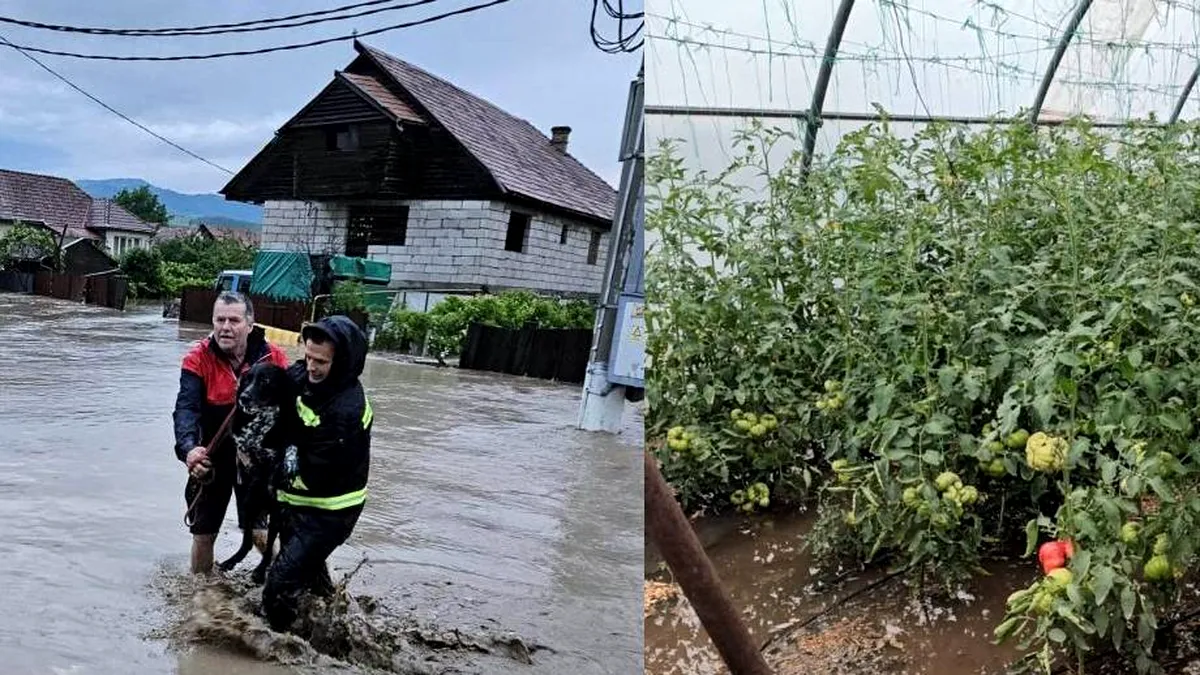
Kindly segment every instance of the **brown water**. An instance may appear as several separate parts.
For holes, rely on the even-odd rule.
[[[721,518],[702,521],[696,528],[720,577],[757,643],[762,646],[779,674],[830,672],[839,659],[862,666],[870,658],[888,662],[878,672],[910,673],[914,675],[965,675],[1003,672],[1004,663],[1015,655],[1011,648],[991,645],[992,631],[1003,614],[1005,598],[1014,590],[1023,587],[1037,574],[1029,561],[990,565],[991,576],[980,578],[956,600],[936,605],[915,601],[898,578],[887,581],[881,572],[843,573],[836,584],[827,583],[832,577],[818,575],[812,559],[802,545],[813,523],[811,514],[770,518]],[[645,618],[645,673],[656,675],[715,675],[727,672],[693,610],[683,597]],[[646,572],[667,580],[657,568],[657,553],[646,550]],[[796,635],[806,638],[803,650],[786,644]],[[853,672],[872,672],[871,667]]]
[[[503,659],[469,660],[461,672],[568,673],[634,673],[642,670],[642,639],[637,612],[642,574],[641,419],[632,412],[620,437],[574,430],[578,388],[460,371],[403,365],[372,357],[363,378],[375,411],[370,501],[353,536],[330,560],[335,579],[366,556],[369,562],[351,581],[350,593],[375,595],[386,609],[448,628],[507,631],[554,651],[537,653],[531,666]],[[189,537],[182,523],[184,470],[172,453],[171,415],[181,355],[206,330],[160,318],[157,306],[122,313],[37,297],[0,294],[0,642],[3,673],[231,673],[255,675],[296,671],[204,646],[181,651],[150,637],[182,609],[159,591],[184,577]],[[232,504],[217,549],[222,557],[237,547]]]

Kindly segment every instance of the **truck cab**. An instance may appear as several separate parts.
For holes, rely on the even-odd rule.
[[[253,276],[253,272],[249,270],[225,270],[219,274],[214,287],[218,291],[230,291],[244,294],[248,294]]]

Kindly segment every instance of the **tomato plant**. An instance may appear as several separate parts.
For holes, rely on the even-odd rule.
[[[801,180],[799,156],[779,160],[778,148],[791,134],[754,125],[740,135],[730,167],[716,174],[689,171],[670,140],[648,159],[647,227],[655,239],[647,258],[648,436],[662,439],[673,426],[687,427],[705,451],[684,456],[652,443],[681,499],[689,508],[742,509],[749,485],[766,485],[772,509],[816,499],[822,516],[814,551],[896,563],[950,585],[973,576],[987,555],[1033,554],[1046,538],[1073,542],[1061,568],[1011,606],[1000,633],[1024,640],[1034,664],[1110,641],[1146,670],[1154,668],[1152,632],[1170,600],[1176,572],[1189,568],[1200,540],[1200,502],[1191,483],[1200,453],[1200,437],[1193,422],[1200,405],[1200,317],[1195,306],[1200,244],[1200,155],[1191,126],[1095,129],[1080,121],[1048,128],[999,123],[977,129],[934,123],[903,137],[884,121],[850,133]],[[737,427],[734,412],[773,415],[779,427],[766,442]]]

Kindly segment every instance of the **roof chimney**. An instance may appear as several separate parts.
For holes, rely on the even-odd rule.
[[[551,128],[551,137],[550,144],[557,150],[565,154],[567,152],[568,138],[572,128],[565,126],[556,126]]]

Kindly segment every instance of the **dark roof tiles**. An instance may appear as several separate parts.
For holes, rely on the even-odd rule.
[[[450,83],[386,53],[357,42],[355,47],[371,58],[463,145],[489,172],[505,191],[605,220],[612,220],[616,207],[616,190],[570,155],[554,148],[547,137],[529,123]]]
[[[0,169],[0,220],[23,220],[43,223],[57,233],[65,231],[68,238],[80,238],[97,239],[102,237],[94,230],[112,229],[131,232],[152,233],[155,227],[137,218],[118,205],[108,200],[96,200],[69,180],[59,177]]]

